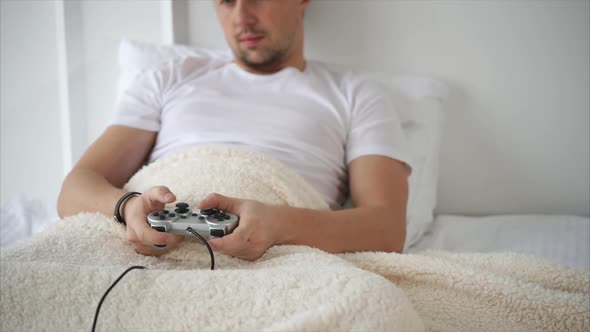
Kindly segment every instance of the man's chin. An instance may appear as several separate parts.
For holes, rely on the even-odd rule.
[[[272,61],[269,61],[269,59],[263,58],[246,57],[246,58],[243,57],[239,59],[244,65],[253,69],[261,70],[272,67],[276,64]]]
[[[234,52],[236,60],[240,62],[243,65],[256,71],[261,71],[263,72],[272,71],[276,68],[280,61],[280,57],[274,56],[263,50],[249,50],[239,49],[239,52]]]
[[[244,63],[253,65],[255,66],[260,65],[264,65],[270,59],[259,52],[254,50],[246,50],[248,51],[243,51],[241,52],[239,57]]]

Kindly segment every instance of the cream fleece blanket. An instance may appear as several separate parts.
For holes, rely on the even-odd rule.
[[[216,271],[208,270],[209,256],[205,247],[192,239],[184,241],[178,249],[160,258],[139,256],[126,241],[123,227],[102,214],[81,214],[66,219],[43,233],[1,251],[1,331],[89,331],[99,299],[113,281],[130,265],[143,265],[149,269],[132,271],[121,280],[105,300],[98,319],[97,331],[175,331],[200,330],[325,331],[588,331],[590,327],[590,274],[528,256],[512,254],[455,254],[432,252],[410,255],[379,253],[357,253],[334,255],[304,246],[276,246],[254,263],[216,254]],[[154,184],[166,184],[184,201],[195,202],[211,191],[272,203],[322,209],[327,207],[317,193],[299,177],[278,163],[254,152],[234,148],[210,147],[191,150],[162,159],[141,170],[128,183],[127,188],[140,191]]]

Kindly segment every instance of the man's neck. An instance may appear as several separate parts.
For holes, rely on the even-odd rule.
[[[302,56],[298,59],[293,61],[289,61],[277,64],[270,65],[261,67],[256,67],[250,66],[238,60],[239,59],[234,59],[234,61],[238,66],[244,70],[254,74],[264,75],[268,75],[276,73],[286,68],[292,67],[302,72],[306,69],[306,61]]]

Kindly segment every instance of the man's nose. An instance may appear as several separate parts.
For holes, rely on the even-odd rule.
[[[256,24],[257,20],[256,13],[254,8],[255,4],[253,4],[251,0],[237,0],[234,9],[234,24],[238,27],[250,27]]]

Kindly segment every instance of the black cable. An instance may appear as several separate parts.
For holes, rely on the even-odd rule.
[[[208,250],[210,254],[211,262],[211,270],[214,270],[215,262],[213,251],[208,242],[199,234],[190,227],[189,226],[186,230],[198,238],[206,245]]]
[[[96,331],[95,330],[96,324],[100,309],[104,300],[109,293],[120,280],[130,271],[134,269],[147,269],[143,266],[132,266],[123,272],[113,283],[107,290],[103,295],[99,302],[96,310],[92,327],[92,332]],[[202,241],[206,245],[208,250],[210,254],[211,262],[211,270],[214,270],[215,262],[213,251],[209,244],[201,235],[196,232],[190,227],[188,226],[187,231]]]
[[[132,266],[122,273],[115,281],[107,290],[104,294],[100,300],[95,313],[92,329],[92,332],[96,331],[95,330],[96,325],[99,312],[99,311],[104,300],[108,294],[117,283],[130,271],[134,269],[145,269],[145,267],[143,266]]]

